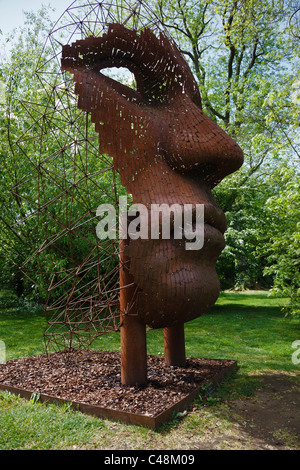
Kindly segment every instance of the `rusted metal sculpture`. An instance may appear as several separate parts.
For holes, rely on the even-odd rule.
[[[194,78],[187,64],[176,47],[163,34],[158,38],[148,29],[138,33],[119,24],[110,24],[107,33],[99,37],[80,40],[63,48],[62,69],[73,73],[79,108],[89,113],[99,135],[100,153],[107,153],[113,157],[115,169],[120,173],[122,183],[132,195],[134,203],[151,204],[191,204],[205,204],[205,243],[200,253],[188,252],[178,240],[150,239],[131,239],[123,251],[130,264],[121,266],[121,279],[134,285],[121,291],[121,309],[123,316],[121,347],[126,365],[124,369],[133,371],[133,377],[124,378],[124,383],[140,383],[146,381],[145,346],[145,327],[165,328],[165,341],[167,362],[172,365],[181,365],[185,362],[183,328],[184,323],[206,312],[215,302],[219,293],[219,284],[215,269],[215,263],[224,245],[223,235],[226,224],[224,215],[215,203],[210,190],[228,174],[238,169],[242,162],[242,152],[236,143],[220,128],[202,112],[200,95]],[[136,91],[122,85],[101,74],[101,69],[113,66],[126,67],[135,74],[137,86]],[[127,315],[126,308],[133,300],[134,295],[135,310]]]
[[[56,241],[63,237],[69,237],[71,248],[67,251],[70,263],[59,271],[55,265],[48,281],[47,293],[49,298],[58,289],[65,286],[65,292],[46,305],[50,314],[49,342],[60,344],[62,338],[71,344],[75,336],[81,344],[90,344],[100,333],[121,329],[121,369],[122,383],[129,385],[144,384],[147,378],[146,326],[164,329],[165,358],[167,365],[185,365],[184,323],[204,314],[217,300],[219,293],[219,282],[215,267],[219,255],[224,247],[225,216],[214,200],[211,191],[225,176],[237,170],[242,165],[243,157],[241,149],[219,126],[203,113],[198,86],[187,63],[175,44],[154,16],[149,22],[149,9],[140,0],[136,2],[86,2],[88,10],[78,10],[72,4],[67,12],[76,26],[72,31],[68,44],[55,41],[56,57],[63,72],[63,81],[59,69],[49,95],[49,103],[55,102],[52,111],[43,115],[43,130],[45,120],[51,115],[50,125],[56,129],[60,126],[65,134],[65,127],[53,121],[53,117],[59,109],[59,123],[65,119],[73,133],[51,156],[43,157],[35,167],[37,177],[42,179],[49,176],[49,168],[59,157],[62,161],[71,148],[70,161],[76,175],[71,182],[56,175],[53,179],[60,190],[50,202],[39,203],[37,212],[55,220],[62,231],[40,242],[35,254],[39,256],[48,250],[64,250]],[[56,209],[51,212],[51,203],[67,198],[72,200],[80,197],[81,185],[87,183],[84,191],[89,192],[88,183],[93,183],[93,191],[101,193],[101,178],[107,171],[112,174],[112,202],[118,204],[115,192],[117,173],[133,202],[150,208],[154,204],[189,206],[204,205],[204,246],[195,252],[187,250],[184,241],[175,238],[172,229],[170,238],[152,237],[122,240],[118,242],[93,240],[80,230],[91,220],[95,222],[95,208],[85,201],[85,212],[71,223],[59,221]],[[102,70],[110,67],[125,67],[133,73],[136,81],[135,90],[104,75]],[[88,171],[89,155],[97,153],[103,165],[92,172]],[[91,248],[80,257],[72,238],[78,236]],[[114,259],[111,268],[102,269],[102,260]],[[48,59],[36,69],[41,77]],[[94,123],[96,134],[91,135],[89,121]],[[80,151],[82,167],[78,175],[78,155]],[[90,343],[82,341],[83,335],[91,335]],[[55,27],[51,36],[53,46],[55,33],[61,28]],[[73,81],[75,85],[76,105],[74,100]],[[47,79],[43,83],[46,90],[49,85]],[[72,112],[66,107],[60,110],[68,102]],[[69,30],[65,24],[61,30]],[[51,70],[47,76],[53,78]],[[75,37],[79,30],[80,38]]]

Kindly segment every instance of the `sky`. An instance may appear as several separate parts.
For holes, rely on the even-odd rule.
[[[68,6],[74,1],[72,0],[0,0],[0,29],[4,35],[9,32],[15,27],[22,26],[24,23],[24,17],[23,10],[28,11],[32,10],[36,12],[40,9],[42,5],[50,5],[56,10],[52,16],[53,20],[57,20]]]
[[[55,12],[49,12],[54,22],[57,21],[63,13],[72,3],[77,3],[72,0],[0,0],[0,29],[4,36],[15,28],[24,25],[25,17],[22,11],[33,11],[37,12],[41,7],[43,5],[47,6],[50,5],[55,8]],[[110,69],[110,76],[117,79],[120,73],[125,77],[124,79],[128,81],[128,84],[132,82],[133,76],[130,72],[123,68],[117,71]],[[0,84],[0,102],[2,97],[1,82]],[[117,76],[113,75],[117,73]]]

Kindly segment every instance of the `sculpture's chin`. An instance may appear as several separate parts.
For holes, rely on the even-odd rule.
[[[131,259],[130,268],[135,283],[139,289],[136,301],[139,317],[144,323],[153,328],[161,328],[173,326],[192,320],[206,313],[214,304],[219,296],[220,284],[215,268],[217,259],[224,247],[224,239],[222,233],[210,226],[206,226],[204,244],[203,248],[199,250],[186,250],[185,240],[131,240],[127,251]]]
[[[152,328],[161,328],[173,326],[190,321],[206,313],[215,303],[219,295],[220,287],[219,280],[214,267],[203,269],[199,268],[188,272],[185,267],[176,273],[176,277],[185,279],[174,289],[172,285],[175,274],[171,275],[167,281],[165,292],[162,296],[154,292],[150,293],[146,291],[139,292],[137,300],[138,313],[143,322]]]

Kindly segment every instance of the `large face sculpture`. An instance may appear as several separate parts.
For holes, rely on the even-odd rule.
[[[76,85],[75,91],[78,96],[78,108],[89,112],[99,135],[99,151],[113,157],[115,168],[119,171],[122,183],[133,197],[133,202],[146,205],[150,210],[151,204],[179,204],[182,208],[189,203],[195,208],[199,204],[204,205],[204,246],[198,250],[187,250],[184,240],[176,239],[172,235],[168,238],[129,240],[126,253],[130,259],[130,271],[138,290],[136,304],[139,317],[144,323],[154,328],[174,326],[191,320],[206,312],[215,302],[219,294],[219,281],[215,270],[216,262],[224,246],[225,217],[212,196],[211,189],[227,175],[235,171],[241,166],[243,159],[242,151],[236,143],[202,111],[199,91],[191,71],[178,49],[162,34],[159,39],[148,29],[139,34],[118,24],[111,24],[107,33],[100,37],[80,40],[63,48],[62,69],[71,72]],[[134,73],[137,86],[136,91],[105,76],[100,71],[108,67],[125,67]]]

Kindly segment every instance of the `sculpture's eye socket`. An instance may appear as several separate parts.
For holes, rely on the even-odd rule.
[[[101,69],[101,73],[106,76],[122,84],[127,86],[132,89],[136,91],[137,89],[137,84],[135,75],[128,68],[122,67],[106,67],[108,68]]]

